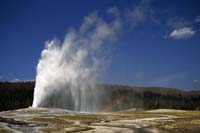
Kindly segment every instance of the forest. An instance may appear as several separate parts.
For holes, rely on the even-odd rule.
[[[111,105],[109,106],[105,106],[101,111],[115,111],[134,108],[143,110],[148,109],[156,109],[163,108],[174,109],[195,110],[199,110],[200,106],[200,91],[185,91],[173,88],[151,87],[136,87],[117,85],[101,84],[97,84],[98,88],[101,89],[108,94],[104,98],[105,105]],[[13,110],[15,109],[26,108],[32,105],[33,97],[35,82],[33,81],[26,82],[0,82],[0,111]]]

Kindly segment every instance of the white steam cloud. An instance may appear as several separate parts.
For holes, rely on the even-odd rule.
[[[35,84],[33,107],[52,107],[69,109],[79,111],[96,111],[99,107],[98,93],[94,92],[97,89],[94,89],[97,77],[101,71],[101,66],[103,62],[103,57],[101,53],[107,45],[115,41],[120,30],[121,24],[119,18],[115,17],[112,22],[107,22],[104,20],[95,12],[84,18],[84,22],[83,23],[78,31],[72,30],[67,34],[63,43],[56,39],[51,41],[47,41],[45,48],[42,52],[37,68],[36,85]]]

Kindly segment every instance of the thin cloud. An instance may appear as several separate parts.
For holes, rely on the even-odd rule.
[[[197,16],[195,19],[195,23],[200,23],[200,16]]]
[[[22,81],[20,79],[16,78],[10,81],[11,82],[17,82]]]
[[[164,39],[167,39],[168,37],[168,35],[166,33],[164,36]]]
[[[185,27],[178,29],[174,29],[170,34],[169,36],[174,39],[185,39],[190,38],[195,35],[195,31],[190,27]]]
[[[173,87],[173,86],[176,81],[182,80],[189,74],[186,72],[182,72],[184,73],[176,73],[163,76],[159,77],[158,77],[154,80],[150,82],[150,85],[153,86],[169,86]]]
[[[167,25],[172,28],[174,29],[178,29],[186,27],[190,27],[192,24],[190,21],[181,17],[172,17],[174,18],[170,18],[167,22]]]
[[[120,13],[119,9],[115,6],[110,8],[109,8],[107,12],[109,14],[113,15],[117,17],[121,14]]]
[[[142,23],[146,21],[147,19],[147,17],[151,16],[152,12],[150,5],[151,1],[152,0],[142,0],[141,2],[132,9],[128,9],[125,13],[126,14],[126,18],[128,22],[132,27],[136,27],[137,25]]]
[[[200,80],[193,80],[193,83],[200,83]]]

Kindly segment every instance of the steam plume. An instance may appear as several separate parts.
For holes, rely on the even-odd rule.
[[[107,45],[113,42],[116,38],[121,26],[120,20],[116,17],[111,22],[107,22],[104,20],[95,12],[84,18],[84,22],[83,23],[78,31],[72,30],[67,34],[62,44],[57,38],[51,41],[47,41],[44,49],[41,54],[41,58],[37,66],[37,70],[36,83],[34,91],[34,96],[33,107],[52,107],[68,109],[79,111],[98,111],[100,104],[100,100],[98,96],[100,95],[95,88],[96,79],[101,71],[101,66],[104,61],[103,57],[102,52]]]

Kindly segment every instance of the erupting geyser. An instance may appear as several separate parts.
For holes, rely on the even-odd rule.
[[[104,63],[104,58],[102,52],[107,45],[106,44],[113,42],[120,28],[120,21],[116,16],[112,22],[107,22],[97,15],[97,13],[93,13],[85,18],[83,23],[78,31],[71,30],[67,35],[62,45],[59,40],[55,39],[49,42],[46,42],[46,46],[41,55],[37,68],[36,85],[35,84],[34,94],[33,107],[42,107],[61,108],[78,111],[86,111],[93,112],[99,110],[101,105],[101,98],[102,93],[96,88],[95,83],[100,71],[101,71],[100,67]]]

